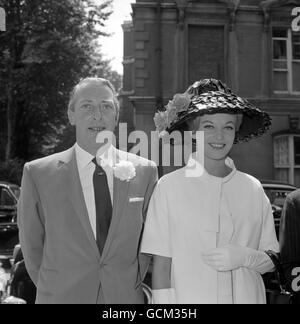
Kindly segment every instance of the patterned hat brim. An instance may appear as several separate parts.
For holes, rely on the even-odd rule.
[[[181,112],[176,120],[170,126],[167,130],[170,133],[175,130],[179,129],[182,124],[199,116],[207,114],[215,114],[219,113],[232,114],[243,114],[243,119],[242,123],[236,134],[235,143],[247,142],[252,139],[261,136],[270,128],[271,122],[270,116],[265,112],[256,107],[248,101],[239,97],[234,94],[227,94],[220,92],[210,92],[193,98],[187,111]],[[221,101],[215,100],[215,98],[223,98]]]

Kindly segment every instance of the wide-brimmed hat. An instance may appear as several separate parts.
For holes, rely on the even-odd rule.
[[[189,87],[185,93],[175,95],[172,101],[169,102],[164,111],[160,111],[155,114],[154,121],[158,131],[162,134],[166,132],[170,133],[175,130],[182,130],[186,128],[186,122],[193,119],[198,116],[221,113],[235,114],[243,116],[242,123],[236,134],[235,143],[240,142],[246,142],[253,138],[263,135],[269,128],[271,124],[271,119],[268,114],[252,104],[247,100],[242,98],[235,94],[225,85],[221,81],[213,79],[204,79],[194,83],[193,85]]]

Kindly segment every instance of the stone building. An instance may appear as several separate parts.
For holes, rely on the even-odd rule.
[[[124,87],[122,97],[123,115],[132,128],[144,130],[149,133],[154,130],[153,116],[155,111],[169,100],[174,93],[184,91],[188,85],[199,79],[212,77],[221,79],[238,94],[247,98],[269,113],[273,120],[271,129],[266,135],[249,143],[236,145],[232,153],[238,168],[261,179],[276,179],[300,185],[300,134],[299,127],[300,105],[300,32],[292,32],[292,9],[300,6],[300,0],[144,0],[137,0],[133,5],[132,21],[124,23]]]

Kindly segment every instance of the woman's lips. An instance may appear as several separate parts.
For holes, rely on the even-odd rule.
[[[221,150],[225,148],[226,144],[221,144],[213,143],[208,144],[214,149]]]

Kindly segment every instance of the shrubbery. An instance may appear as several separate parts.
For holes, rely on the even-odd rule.
[[[21,180],[23,171],[24,161],[16,159],[11,159],[6,165],[4,162],[0,162],[0,181],[5,181],[13,183],[19,185],[21,184]]]

